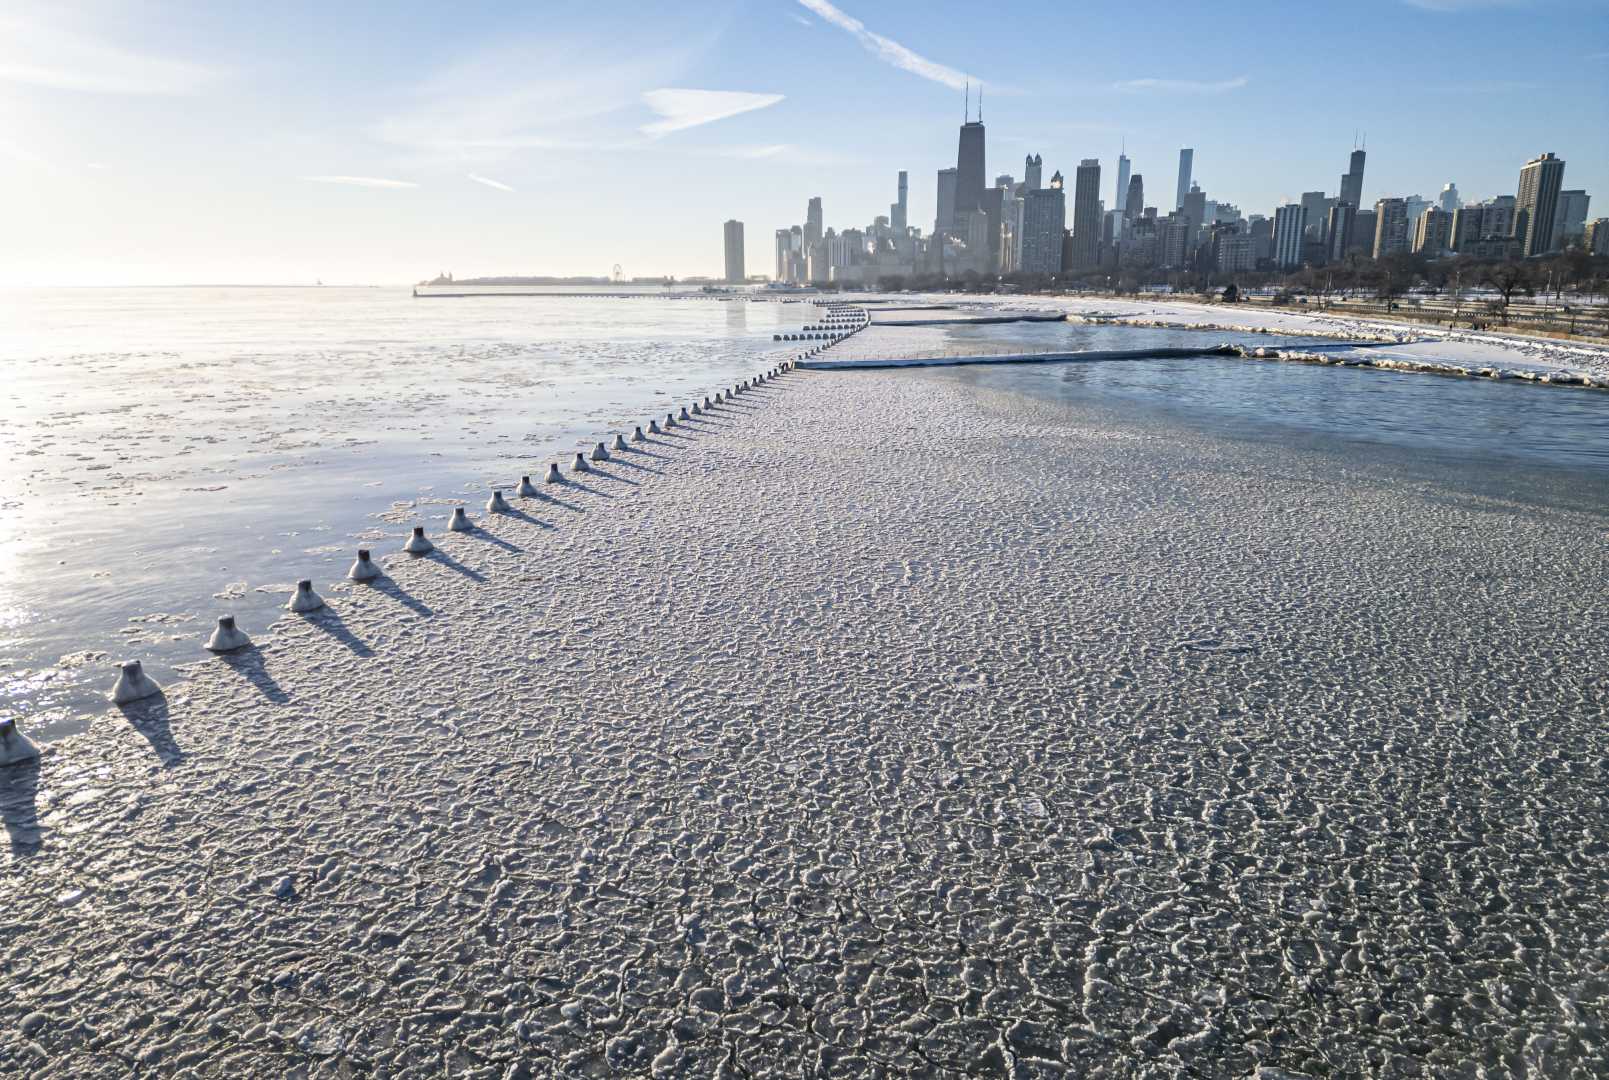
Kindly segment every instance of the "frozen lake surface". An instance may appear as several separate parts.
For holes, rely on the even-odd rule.
[[[15,709],[46,739],[83,727],[82,712],[99,709],[121,656],[144,657],[160,677],[173,663],[193,660],[213,615],[234,610],[248,633],[267,625],[297,577],[339,578],[359,539],[383,548],[417,520],[438,525],[456,501],[484,502],[489,486],[507,486],[615,430],[754,373],[775,332],[801,324],[809,305],[684,299],[583,299],[565,296],[414,300],[406,289],[192,289],[0,291],[0,693],[0,714]]]
[[[249,634],[268,626],[297,578],[339,579],[359,542],[390,551],[416,522],[436,533],[454,503],[482,504],[488,492],[670,407],[751,374],[782,348],[770,338],[815,317],[810,304],[665,298],[650,290],[631,300],[563,295],[414,300],[404,289],[193,289],[19,291],[0,293],[0,476],[0,711],[19,713],[42,739],[85,729],[123,656],[142,658],[160,679],[197,657],[214,615],[232,611]],[[1446,454],[1513,459],[1569,470],[1602,468],[1609,453],[1609,394],[1222,360],[1159,361],[957,370],[956,379],[1135,410],[1162,409],[1209,431],[1298,441],[1324,433]],[[1229,340],[1335,348],[1330,337],[1262,337],[1193,328],[1040,323],[878,329],[834,347],[835,358],[897,346],[919,354],[1207,347]]]
[[[1211,409],[1161,411],[1125,395],[1092,402],[970,385],[952,371],[793,372],[509,515],[487,515],[423,560],[389,554],[375,586],[331,585],[324,612],[285,619],[242,654],[202,660],[164,695],[105,712],[29,765],[0,770],[0,818],[11,844],[0,946],[13,1034],[0,1041],[0,1074],[66,1078],[180,1073],[247,1078],[816,1077],[1594,1077],[1609,1075],[1604,913],[1609,907],[1609,756],[1605,514],[1489,490],[1488,476],[1549,476],[1554,466],[1422,451],[1290,426],[1278,440],[1202,430]],[[1347,373],[1290,368],[1314,387]]]

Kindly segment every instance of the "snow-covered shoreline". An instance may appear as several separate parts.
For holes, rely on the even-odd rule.
[[[1290,447],[1280,453],[907,372],[795,373],[479,523],[421,559],[380,552],[387,577],[368,587],[315,582],[329,609],[284,620],[247,653],[205,661],[163,697],[129,705],[0,778],[11,861],[0,888],[13,1037],[0,1043],[0,1070],[36,1075],[427,1076],[889,1074],[1380,1074],[1533,1061],[1545,1072],[1603,1068],[1601,951],[1609,830],[1601,679],[1609,654],[1589,607],[1609,569],[1600,516],[1532,507],[1355,457]]]
[[[1021,305],[1039,311],[1048,306],[1066,311],[1070,318],[1241,333],[1332,336],[1340,340],[1393,343],[1388,355],[1404,369],[1478,375],[1489,369],[1540,381],[1542,375],[1574,375],[1597,386],[1609,385],[1609,346],[1492,332],[1404,324],[1355,316],[1194,303],[1175,299],[1135,300],[1036,297],[1002,303],[1008,309]]]

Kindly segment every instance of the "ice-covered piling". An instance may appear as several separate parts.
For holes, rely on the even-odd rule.
[[[161,688],[154,680],[144,673],[141,661],[135,660],[122,663],[119,677],[112,691],[112,701],[117,704],[123,704],[153,696],[161,693]]]
[[[612,449],[615,451],[625,451],[630,448],[624,438],[621,434],[616,433]]]
[[[517,496],[528,498],[533,497],[537,494],[537,490],[531,481],[529,475],[523,475],[516,489]]]
[[[656,421],[651,419],[649,426],[649,432],[653,434],[660,434],[661,430]]]
[[[218,618],[216,626],[204,646],[206,650],[216,653],[230,652],[245,648],[251,644],[249,637],[237,627],[234,616],[226,615]]]
[[[18,729],[14,717],[0,718],[0,767],[14,765],[39,758],[40,753],[38,746]]]
[[[699,403],[695,402],[691,408],[691,411],[694,416],[698,416],[703,415],[703,411]]]
[[[703,401],[703,408],[707,410],[711,409],[713,406],[710,398],[706,396]]]
[[[545,482],[550,484],[563,483],[564,479],[559,467],[558,463],[550,463],[549,469],[545,478]]]
[[[382,572],[377,564],[372,561],[369,549],[359,549],[355,561],[349,569],[347,576],[350,580],[357,582],[366,582],[374,580],[382,576]]]
[[[486,505],[486,511],[493,513],[506,513],[511,509],[509,505],[502,495],[500,490],[494,490]]]
[[[572,471],[580,473],[587,473],[592,470],[583,453],[577,451],[572,467]]]
[[[667,429],[677,426],[677,421],[674,415],[668,412],[665,423]]]
[[[632,441],[641,443],[647,440],[642,427],[639,425],[636,426],[632,437]]]
[[[591,460],[601,462],[611,460],[611,456],[604,443],[600,441],[596,445],[591,454]]]
[[[679,420],[686,421],[691,419],[688,409],[685,406],[680,409]]]
[[[288,610],[296,613],[303,614],[321,609],[324,605],[324,600],[313,589],[311,579],[302,579],[297,582],[295,590],[286,606]]]
[[[404,546],[403,550],[410,555],[425,555],[434,551],[434,544],[426,537],[424,526],[414,526],[410,537]]]
[[[474,526],[461,505],[453,508],[447,527],[451,531],[460,532],[471,531]]]

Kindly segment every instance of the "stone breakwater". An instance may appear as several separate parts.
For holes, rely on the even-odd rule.
[[[919,372],[794,372],[467,532],[439,535],[433,556],[387,556],[376,586],[316,584],[328,609],[281,622],[253,651],[205,661],[161,698],[128,706],[0,778],[0,806],[10,840],[0,939],[7,1002],[0,1074],[47,1076],[409,1077],[886,1075],[1171,1077],[1604,1075],[1609,984],[1609,749],[1604,517],[1520,504],[1312,448],[1265,448],[987,392]]]

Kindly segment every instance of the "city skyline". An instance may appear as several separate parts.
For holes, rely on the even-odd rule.
[[[960,4],[833,4],[810,0],[625,14],[560,3],[538,18],[511,4],[466,11],[353,5],[329,12],[305,6],[224,13],[196,5],[137,6],[107,0],[64,11],[27,4],[0,18],[0,195],[13,210],[0,284],[142,284],[198,282],[408,282],[434,273],[602,275],[618,262],[629,275],[722,276],[723,252],[709,223],[748,222],[747,274],[770,273],[773,226],[797,220],[803,198],[821,195],[832,221],[861,224],[889,211],[893,173],[909,172],[908,220],[927,231],[937,212],[932,176],[953,164],[965,98],[987,94],[985,183],[1032,152],[1071,179],[1084,158],[1102,162],[1101,200],[1114,209],[1120,151],[1162,210],[1182,146],[1194,149],[1193,178],[1214,197],[1263,215],[1315,188],[1333,192],[1355,132],[1368,132],[1362,210],[1384,195],[1435,197],[1451,181],[1466,203],[1514,193],[1520,166],[1547,150],[1567,160],[1566,188],[1609,194],[1609,148],[1590,134],[1605,115],[1608,15],[1588,3],[1377,2],[1312,12],[1330,54],[1350,55],[1342,104],[1293,115],[1286,87],[1314,78],[1308,56],[1234,52],[1235,33],[1282,8],[1252,3],[1234,20],[1206,20],[1191,6],[1162,4],[1143,23],[1035,5],[976,27]],[[1563,43],[1546,79],[1471,80],[1466,59],[1517,29]],[[1367,45],[1382,17],[1405,39],[1434,34],[1446,47],[1398,69]],[[1076,77],[1062,76],[1053,41],[1076,23],[1082,38]],[[1212,64],[1182,68],[1167,56],[1216,55]],[[808,56],[810,64],[778,64],[777,55]],[[1011,28],[1027,21],[1036,32],[1014,40]]]

